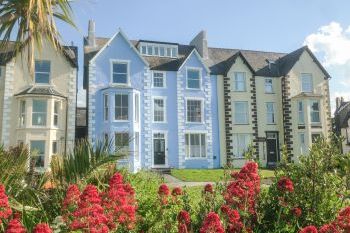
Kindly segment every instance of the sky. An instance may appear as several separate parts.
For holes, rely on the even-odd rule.
[[[64,43],[69,44],[73,43],[79,47],[80,66],[79,83],[80,88],[78,102],[78,106],[84,106],[84,93],[81,89],[83,65],[83,38],[87,33],[88,20],[93,19],[96,23],[96,36],[111,37],[121,27],[130,39],[142,39],[166,41],[188,44],[195,35],[201,30],[206,30],[210,47],[236,48],[266,51],[285,52],[291,52],[307,44],[331,75],[330,86],[332,108],[334,112],[335,97],[343,96],[345,100],[350,100],[350,0],[344,0],[214,0],[123,0],[74,0],[72,4],[74,16],[78,29],[74,29],[59,22],[58,26]]]

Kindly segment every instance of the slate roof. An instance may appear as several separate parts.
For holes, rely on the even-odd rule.
[[[236,49],[218,48],[208,47],[208,59],[204,60],[204,61],[210,70],[211,74],[218,75],[226,75],[232,65],[238,56],[241,57],[256,76],[275,77],[280,77],[288,74],[292,68],[299,59],[303,52],[306,51],[311,55],[313,59],[325,74],[325,78],[329,78],[331,77],[308,48],[305,46],[290,53],[284,53],[248,50]],[[150,69],[157,70],[177,71],[183,62],[192,51],[195,46],[179,44],[170,42],[163,42],[143,40],[129,40],[136,48],[139,42],[145,42],[169,44],[173,44],[178,45],[178,58],[169,58],[153,56],[142,56],[150,64]],[[96,37],[96,47],[94,48],[84,46],[84,64],[86,67],[88,63],[101,48],[108,42],[109,38]],[[83,39],[86,43],[86,38]]]
[[[15,42],[11,41],[7,43],[7,47],[5,48],[1,48],[0,51],[0,65],[5,65],[14,57],[15,53],[14,54],[15,46]],[[78,48],[75,46],[63,46],[63,53],[68,60],[71,64],[72,66],[77,68],[78,66]]]
[[[56,96],[66,98],[65,96],[57,91],[52,87],[30,87],[14,95],[16,96],[33,95],[53,96]]]

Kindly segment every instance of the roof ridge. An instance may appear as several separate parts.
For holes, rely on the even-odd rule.
[[[208,47],[208,49],[222,49],[236,51],[249,52],[253,52],[268,53],[283,54],[288,54],[290,53],[284,52],[279,52],[271,51],[255,50],[244,49],[230,48],[214,47]]]

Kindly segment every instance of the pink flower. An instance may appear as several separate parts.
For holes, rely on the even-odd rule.
[[[163,195],[168,196],[170,193],[170,191],[167,185],[165,184],[161,184],[163,185],[160,185],[158,192],[159,195]]]
[[[327,224],[323,226],[322,226],[319,231],[319,233],[339,233],[339,232],[333,224]]]
[[[314,226],[308,226],[304,228],[299,231],[299,233],[318,233],[318,231],[316,227]]]
[[[282,179],[281,177],[277,184],[278,189],[283,192],[292,192],[294,191],[294,187],[293,183],[290,179],[286,177],[282,177]]]
[[[111,178],[109,182],[109,186],[112,187],[116,186],[117,185],[123,184],[124,183],[123,178],[123,176],[119,173],[118,172],[114,174]]]
[[[202,222],[202,226],[200,229],[200,233],[224,233],[225,231],[220,220],[219,216],[214,212],[210,212],[206,217],[204,220],[203,224]]]
[[[39,223],[41,224],[37,224],[33,230],[33,233],[52,233],[52,231],[48,224],[44,223]]]
[[[204,188],[204,192],[207,193],[213,193],[213,188],[212,184],[206,184]]]
[[[7,219],[11,216],[12,212],[12,211],[9,204],[7,194],[6,196],[5,188],[1,183],[0,186],[0,224],[3,222],[1,221]]]
[[[177,196],[182,195],[182,189],[179,187],[175,187],[172,191],[172,196]]]
[[[5,233],[25,233],[26,231],[26,230],[23,226],[21,222],[20,223],[19,219],[15,218],[13,219],[9,222],[7,227]]]
[[[184,210],[181,210],[178,215],[177,217],[178,221],[178,233],[188,233],[190,228],[191,221],[190,216],[188,212]]]
[[[291,211],[294,216],[298,218],[302,215],[302,211],[301,208],[297,207],[296,207],[291,210]]]

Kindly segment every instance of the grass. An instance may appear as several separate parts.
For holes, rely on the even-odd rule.
[[[183,181],[196,182],[217,182],[222,181],[224,180],[225,172],[229,172],[228,170],[222,169],[172,169],[171,171],[171,175]],[[274,172],[273,170],[263,169],[259,169],[259,173],[261,178],[263,179],[268,178],[273,178],[274,176]],[[235,169],[235,171],[239,171],[237,170]]]

